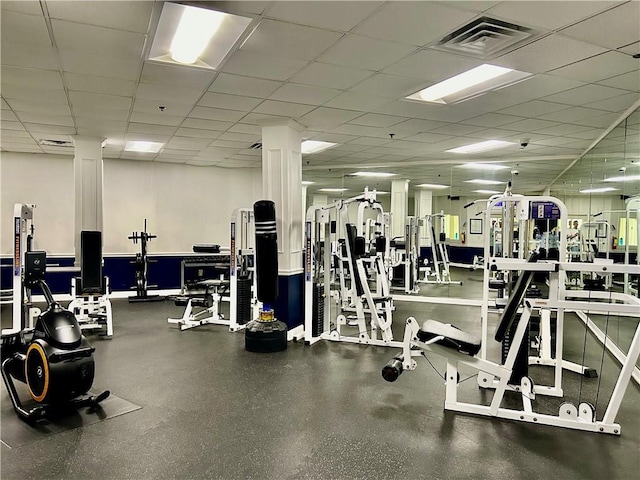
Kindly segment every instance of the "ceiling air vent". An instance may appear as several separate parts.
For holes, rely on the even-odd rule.
[[[39,143],[40,145],[47,146],[64,147],[68,147],[72,148],[73,146],[73,142],[64,140],[39,139]]]
[[[253,144],[248,148],[251,149],[262,149],[262,143],[260,142],[258,142]]]
[[[484,59],[505,53],[526,40],[530,39],[538,33],[534,29],[487,17],[481,17],[448,35],[432,48],[448,52],[462,54]]]

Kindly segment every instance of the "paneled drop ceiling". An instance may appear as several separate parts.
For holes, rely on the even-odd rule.
[[[501,162],[511,167],[493,175],[502,181],[516,168],[518,191],[541,192],[625,111],[640,98],[640,50],[640,1],[519,1],[377,2],[369,1],[197,2],[212,8],[253,18],[251,35],[225,59],[218,71],[159,64],[146,60],[162,3],[157,1],[1,1],[1,151],[71,155],[71,148],[42,145],[41,140],[68,141],[71,134],[106,137],[104,158],[235,168],[260,167],[262,151],[248,148],[261,140],[261,122],[292,118],[306,127],[303,138],[339,143],[335,148],[303,157],[303,178],[316,182],[308,190],[345,185],[355,193],[370,181],[343,176],[367,168],[393,172],[416,183],[452,183],[457,189],[434,194],[467,194],[478,186],[463,182],[479,174],[456,166],[470,160]],[[535,74],[520,83],[453,105],[418,104],[404,100],[405,96],[483,63],[491,63]],[[432,49],[445,36],[482,15],[533,29],[537,33],[526,42],[486,60]],[[474,156],[456,155],[445,150],[489,139],[512,141],[513,146]],[[145,140],[166,143],[158,155],[124,152],[127,140]],[[625,155],[639,157],[633,146]],[[530,139],[525,150],[518,145],[524,139]]]

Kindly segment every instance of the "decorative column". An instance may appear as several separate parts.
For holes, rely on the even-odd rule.
[[[72,136],[74,147],[74,159],[75,211],[74,234],[75,265],[79,266],[81,257],[80,252],[80,232],[84,230],[98,231],[102,232],[103,228],[103,169],[102,148],[106,139],[100,137]]]
[[[405,226],[408,209],[408,186],[409,182],[408,178],[403,180],[393,180],[391,187],[391,238],[398,237],[404,237],[405,231]]]
[[[278,272],[279,294],[274,307],[276,317],[291,329],[303,323],[303,264],[302,251],[304,228],[302,194],[302,172],[301,137],[304,127],[293,120],[272,124],[262,124],[262,164],[263,198],[271,200],[275,203],[276,213],[276,225],[278,237]]]
[[[418,222],[427,215],[432,214],[433,210],[433,200],[432,202],[433,191],[422,189],[416,189],[414,203],[415,207],[414,210],[415,216]],[[430,246],[429,237],[427,230],[424,226],[421,226],[420,231],[420,247],[426,247]]]

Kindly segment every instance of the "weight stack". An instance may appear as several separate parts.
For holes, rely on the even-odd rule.
[[[315,284],[313,290],[313,298],[312,321],[312,336],[317,337],[323,333],[324,327],[324,285],[320,284]]]
[[[239,277],[237,280],[237,324],[243,325],[251,321],[252,310],[251,303],[252,293],[251,295],[252,282],[248,275],[244,277]]]
[[[509,380],[509,384],[519,386],[523,377],[528,376],[528,367],[529,363],[528,359],[529,355],[529,326],[527,326],[513,367],[512,374]],[[512,343],[520,317],[519,314],[517,319],[506,334],[502,343],[501,358],[503,366],[504,365]]]

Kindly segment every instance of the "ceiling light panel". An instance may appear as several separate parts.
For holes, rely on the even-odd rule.
[[[493,190],[479,189],[480,190],[475,190],[472,192],[476,193],[493,195],[494,194],[499,194],[503,192]]]
[[[394,176],[397,174],[384,172],[362,171],[358,171],[360,172],[355,172],[351,174],[351,176],[368,177],[375,177],[382,178]]]
[[[606,178],[604,181],[607,182],[623,182],[640,181],[640,175],[627,175],[623,176],[618,176]]]
[[[318,190],[319,192],[332,193],[339,193],[344,192],[348,190],[347,188],[322,188]]]
[[[512,142],[497,140],[488,140],[486,141],[467,145],[451,149],[445,151],[451,153],[459,153],[463,154],[478,153],[502,148],[515,144]]]
[[[618,190],[618,189],[610,187],[603,187],[599,188],[592,188],[588,189],[580,190],[580,193],[586,194],[591,193],[602,193],[614,191]]]
[[[137,152],[146,153],[158,153],[162,148],[164,144],[163,143],[143,141],[127,141],[125,147],[125,151]]]
[[[426,183],[422,183],[424,184],[419,184],[416,186],[420,188],[431,189],[445,189],[450,188],[450,187],[446,185],[436,184]]]
[[[509,68],[487,64],[483,64],[410,95],[405,99],[423,102],[445,104],[454,104],[511,84],[529,77],[530,73],[513,70]]]
[[[470,169],[493,170],[500,170],[505,169],[510,167],[501,164],[475,163],[467,163],[459,166],[462,168]]]
[[[214,10],[165,2],[163,6],[160,18],[150,51],[149,60],[212,69],[217,69],[220,64],[243,34],[251,22],[251,18],[219,12]]]
[[[301,154],[311,154],[318,153],[327,149],[333,147],[337,145],[337,143],[326,142],[322,141],[311,140],[307,140],[302,142],[301,147]]]

